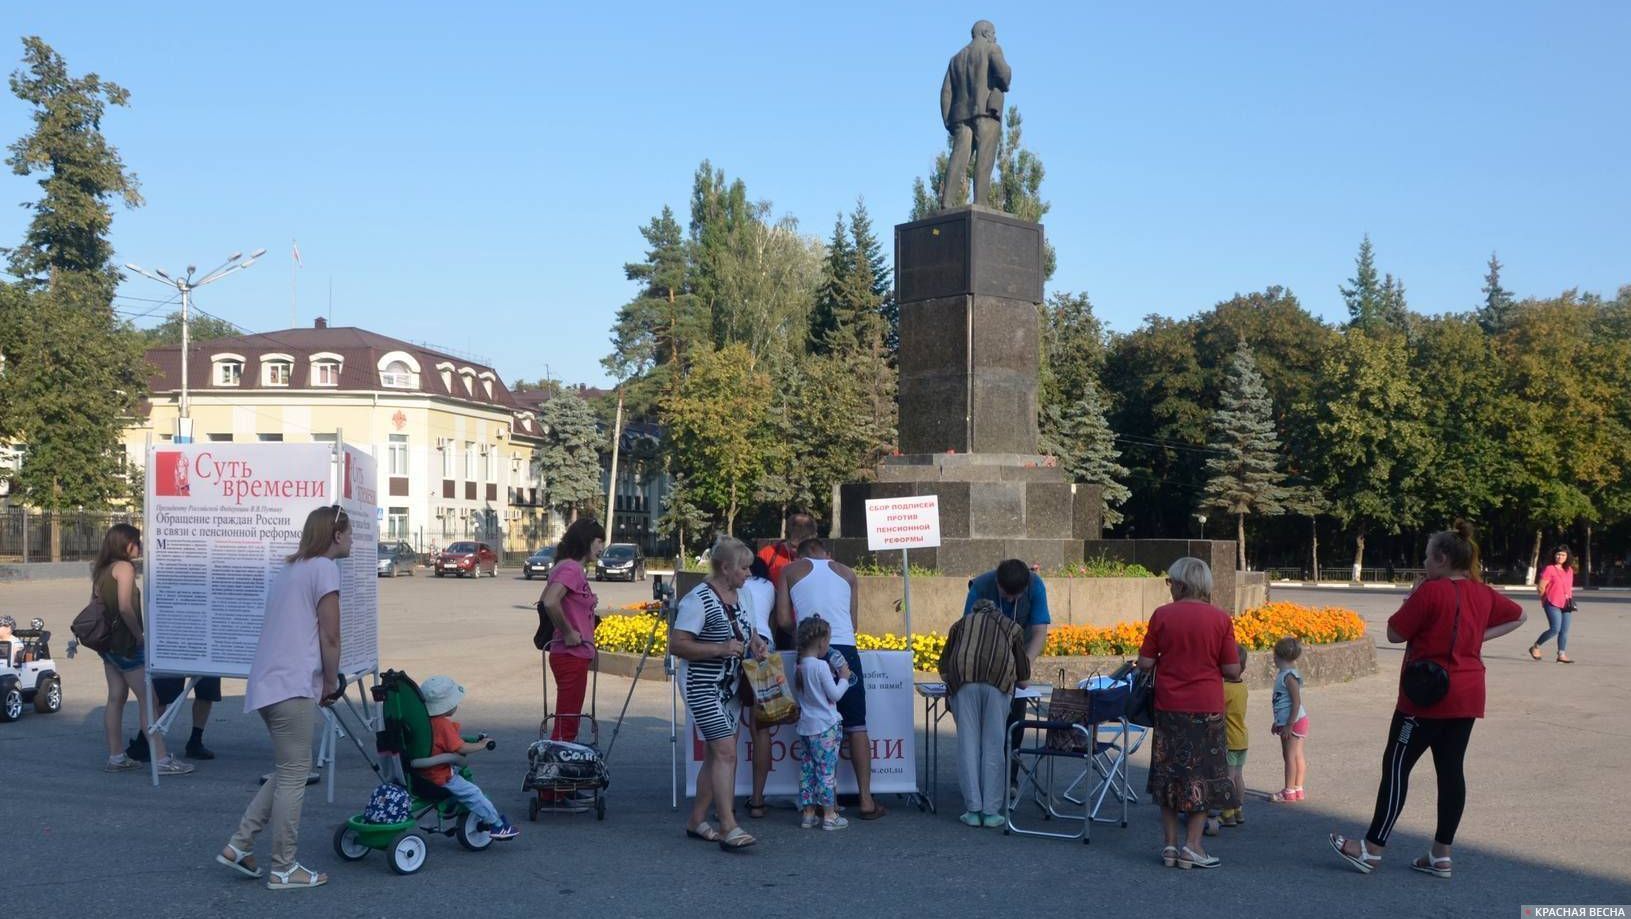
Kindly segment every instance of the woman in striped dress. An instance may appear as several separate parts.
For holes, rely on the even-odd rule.
[[[738,593],[748,576],[753,555],[745,544],[731,537],[721,537],[710,553],[711,576],[681,599],[670,635],[670,650],[683,661],[680,677],[690,720],[705,743],[705,752],[686,834],[691,838],[715,842],[729,852],[755,844],[756,840],[736,823],[733,800],[737,761],[736,742],[740,720],[741,657],[747,651],[762,659],[769,648],[757,635]],[[717,827],[707,821],[710,804],[715,808]]]

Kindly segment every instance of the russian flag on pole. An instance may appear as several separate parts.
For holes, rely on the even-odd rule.
[[[297,267],[303,267],[303,263],[297,241],[291,240],[291,251],[292,259]]]

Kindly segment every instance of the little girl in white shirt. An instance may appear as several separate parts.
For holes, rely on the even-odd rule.
[[[850,670],[842,665],[835,674],[827,659],[831,634],[830,625],[818,616],[799,622],[795,635],[799,658],[795,679],[795,694],[800,707],[800,718],[796,727],[799,738],[801,828],[812,829],[818,825],[824,830],[839,830],[847,827],[848,821],[836,812],[836,776],[842,732],[836,703],[849,687]],[[822,809],[819,818],[816,811],[818,806]]]

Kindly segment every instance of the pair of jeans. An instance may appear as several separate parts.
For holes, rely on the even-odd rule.
[[[271,868],[279,872],[291,870],[296,863],[296,848],[305,789],[312,762],[313,731],[317,710],[315,699],[296,697],[266,706],[257,711],[266,723],[272,741],[276,766],[274,776],[262,785],[246,809],[230,842],[237,849],[247,853],[253,851],[255,836],[270,823],[272,831]]]
[[[556,718],[551,733],[551,740],[575,741],[579,735],[584,700],[588,684],[591,659],[563,653],[550,653],[549,658],[550,668],[557,682]]]
[[[473,813],[478,820],[496,828],[503,820],[495,807],[478,786],[455,772],[443,787],[456,799]]]
[[[1537,647],[1543,645],[1555,636],[1557,640],[1557,649],[1560,654],[1566,651],[1568,634],[1572,615],[1549,603],[1543,601],[1542,606],[1548,621],[1548,627],[1534,643]]]
[[[1001,813],[1007,791],[1003,770],[1005,733],[1010,710],[1010,697],[989,683],[966,683],[951,697],[950,706],[957,729],[957,775],[966,806],[964,812],[991,815]]]

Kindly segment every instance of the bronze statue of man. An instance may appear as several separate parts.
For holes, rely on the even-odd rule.
[[[996,42],[994,24],[981,19],[971,28],[972,41],[951,58],[941,91],[941,108],[944,125],[951,135],[953,147],[940,196],[941,208],[951,208],[963,203],[971,146],[975,157],[973,202],[984,204],[1000,139],[1005,93],[1010,87],[1011,70]]]

